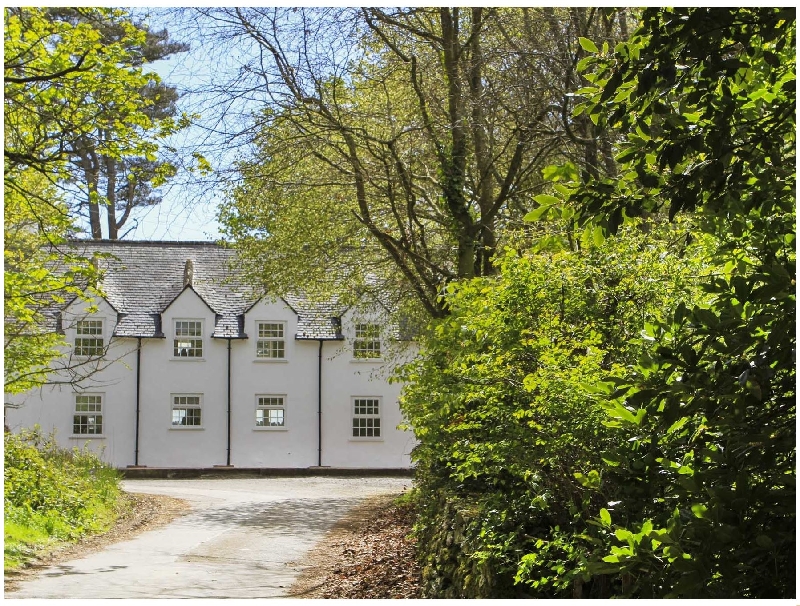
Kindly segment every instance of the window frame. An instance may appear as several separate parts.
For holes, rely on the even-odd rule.
[[[287,394],[272,394],[260,393],[255,395],[255,421],[254,430],[261,431],[287,431],[288,429],[286,422],[286,410]],[[259,411],[281,411],[282,415],[282,425],[258,425],[258,415]],[[260,398],[280,398],[282,404],[260,404]]]
[[[359,321],[353,323],[354,329],[354,335],[352,351],[353,359],[359,361],[378,361],[382,359],[381,327],[380,323],[376,322]],[[375,355],[365,355],[367,354],[377,354]]]
[[[105,354],[105,323],[103,318],[97,318],[76,320],[75,327],[75,337],[73,343],[73,355],[84,358],[101,357]],[[89,332],[85,333],[81,333],[81,324],[86,323],[95,323],[99,324],[99,333],[93,333]],[[79,346],[78,341],[92,341],[95,342],[91,344],[81,343]],[[93,350],[89,352],[85,351],[91,348]]]
[[[382,400],[382,396],[370,395],[372,396],[351,396],[350,416],[351,420],[349,441],[383,441],[385,437],[382,432],[383,428],[381,422],[382,416],[381,412],[383,408]],[[362,412],[358,412],[359,401],[373,401],[377,411],[373,413]],[[368,427],[369,423],[365,423],[363,427],[356,427],[356,421],[360,419],[373,420],[372,427]],[[364,429],[366,434],[371,430],[374,435],[353,435],[355,431]],[[374,434],[377,428],[377,435]],[[373,423],[377,419],[377,424]]]
[[[283,362],[287,360],[287,341],[286,337],[288,326],[287,321],[275,320],[255,320],[255,360],[259,362]],[[261,336],[261,325],[275,325],[281,327],[282,336],[278,337],[268,336]],[[283,356],[260,355],[260,346],[263,344],[270,344],[267,350],[270,354],[273,350],[271,343],[281,343],[280,349]]]
[[[199,361],[204,360],[205,348],[204,336],[205,328],[205,321],[201,318],[173,318],[172,323],[173,343],[171,359],[185,361]],[[194,335],[183,335],[179,337],[178,330],[178,322],[194,322],[199,324],[200,332],[199,337]],[[176,352],[184,349],[188,351],[196,350],[198,346],[194,345],[187,348],[177,347],[179,338],[181,338],[195,342],[199,341],[199,345],[200,355],[176,355]]]
[[[170,393],[170,429],[175,430],[199,430],[204,429],[203,422],[205,416],[203,413],[203,402],[204,398],[202,393]],[[175,417],[174,410],[198,410],[200,423],[191,425],[185,424],[176,424],[174,421]],[[177,398],[197,398],[197,404],[175,402]],[[188,414],[182,418],[189,418]]]
[[[73,392],[72,418],[72,429],[71,438],[86,439],[105,438],[104,428],[105,430],[104,417],[105,393],[92,392],[94,393]],[[85,426],[88,428],[92,426],[88,421],[88,417],[100,418],[99,426],[100,430],[98,433],[82,433],[74,430],[83,425],[75,422],[78,417],[86,417],[87,421]],[[87,406],[97,405],[97,410],[78,410],[78,398],[97,398],[98,402],[85,402],[80,404]],[[96,422],[92,425],[97,426]]]

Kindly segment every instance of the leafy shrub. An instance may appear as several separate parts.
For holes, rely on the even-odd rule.
[[[583,538],[591,515],[614,498],[614,486],[602,483],[596,470],[603,465],[602,454],[627,438],[609,418],[595,387],[610,375],[622,376],[646,349],[639,332],[669,302],[689,298],[691,257],[668,252],[664,238],[681,235],[667,229],[641,230],[630,227],[623,238],[590,245],[581,252],[566,250],[520,256],[510,251],[500,262],[501,276],[476,280],[451,286],[446,297],[451,314],[434,325],[429,336],[423,339],[420,358],[403,369],[406,385],[400,405],[420,441],[413,454],[421,502],[418,531],[426,592],[433,597],[565,597],[589,575],[584,563],[591,545]],[[630,417],[631,411],[621,407],[611,413]]]
[[[115,504],[119,494],[119,474],[101,462],[92,451],[75,449],[71,451],[58,448],[52,436],[45,440],[38,430],[18,434],[6,433],[4,439],[4,508],[6,547],[6,566],[20,563],[31,553],[30,546],[44,542],[45,538],[72,540],[84,534],[102,530],[113,520]]]

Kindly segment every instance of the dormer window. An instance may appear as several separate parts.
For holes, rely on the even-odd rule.
[[[355,339],[353,345],[353,353],[355,358],[367,359],[372,358],[381,358],[380,327],[378,324],[366,323],[357,323],[355,326]]]
[[[175,320],[174,343],[174,357],[179,358],[201,358],[203,354],[202,325],[202,320]]]
[[[74,354],[80,356],[102,356],[104,352],[103,320],[81,320],[76,322],[76,335],[74,347]]]
[[[266,322],[258,321],[257,326],[256,357],[260,359],[277,359],[281,360],[285,358],[285,322]]]

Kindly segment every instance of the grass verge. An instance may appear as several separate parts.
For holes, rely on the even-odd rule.
[[[104,531],[112,525],[117,515],[117,504],[120,494],[119,473],[101,462],[97,455],[87,449],[64,450],[58,447],[53,436],[44,437],[38,429],[18,434],[4,434],[4,571],[11,571],[22,567],[31,560],[61,544],[73,541],[84,535]]]

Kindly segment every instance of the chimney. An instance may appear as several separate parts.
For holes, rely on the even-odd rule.
[[[194,271],[193,262],[191,259],[187,259],[185,264],[184,275],[184,287],[193,285],[193,275]]]

